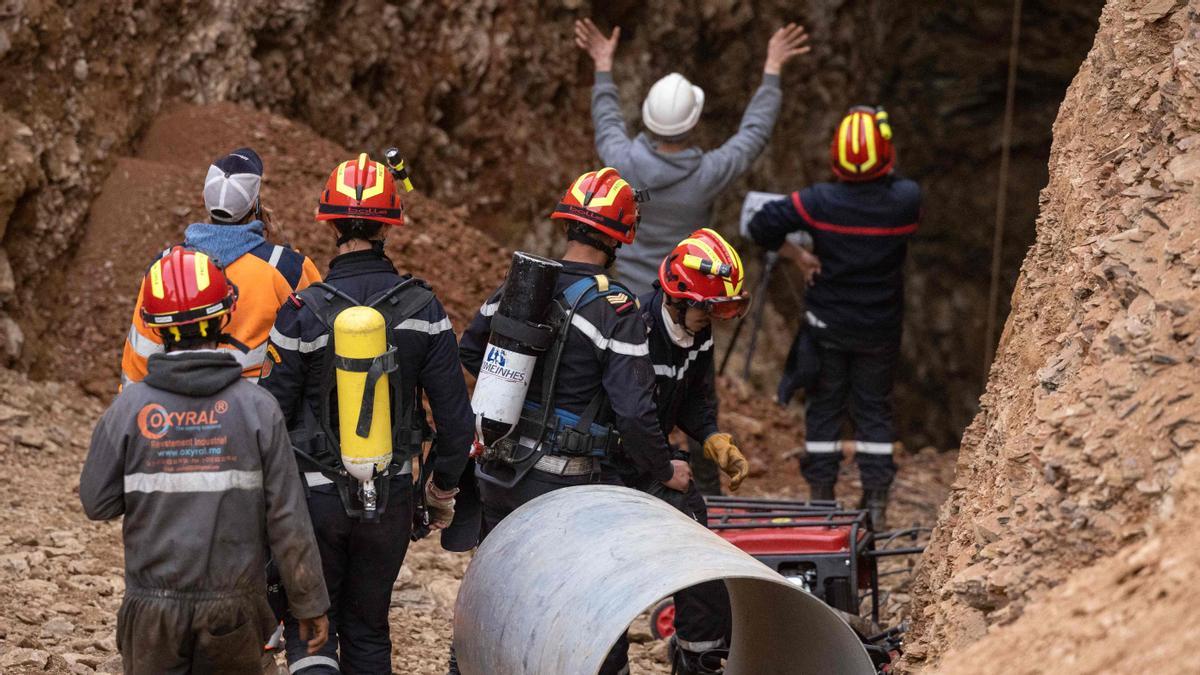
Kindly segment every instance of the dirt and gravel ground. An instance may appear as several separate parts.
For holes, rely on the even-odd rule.
[[[14,372],[0,369],[0,389],[6,393],[0,408],[0,489],[5,494],[6,518],[0,532],[0,585],[7,591],[0,595],[0,673],[116,673],[121,669],[114,639],[116,613],[124,586],[120,522],[87,522],[78,503],[78,475],[93,425],[104,405],[75,384],[33,382]],[[414,544],[393,590],[393,666],[396,672],[429,675],[444,673],[454,597],[470,556],[443,552],[434,539]],[[930,449],[914,455],[900,455],[902,469],[893,516],[895,523],[931,523],[938,502],[945,496],[952,473],[953,453],[938,453]],[[743,490],[752,496],[802,497],[801,482],[791,462],[756,445],[747,445],[765,465]],[[632,627],[634,673],[666,673],[665,643],[653,641],[643,620]],[[884,613],[889,622],[904,618],[908,604],[907,573],[888,578],[889,597]]]
[[[332,251],[327,232],[311,221],[312,205],[328,169],[352,153],[285,119],[228,103],[211,106],[175,106],[158,118],[138,144],[135,157],[121,158],[93,205],[74,265],[89,272],[89,284],[78,284],[57,272],[44,299],[45,338],[36,344],[36,375],[49,381],[36,382],[12,371],[0,370],[0,486],[7,498],[8,517],[0,529],[0,586],[10,591],[0,595],[0,672],[115,672],[120,669],[113,636],[123,585],[120,522],[92,523],[84,519],[77,497],[78,474],[94,422],[115,390],[120,349],[128,325],[131,299],[144,268],[156,251],[178,239],[185,225],[204,213],[198,190],[208,161],[243,143],[257,148],[268,164],[263,203],[273,209],[282,237],[325,266]],[[409,225],[389,239],[388,253],[402,266],[431,281],[460,329],[504,274],[508,252],[468,225],[466,211],[446,208],[415,193],[408,198]],[[395,672],[427,674],[444,673],[454,598],[469,556],[443,552],[434,540],[413,545],[392,595]],[[764,394],[731,377],[721,380],[723,425],[735,433],[752,460],[752,477],[742,492],[753,495],[792,498],[806,494],[794,462],[804,426],[797,406],[783,411]],[[901,471],[892,516],[895,524],[931,524],[952,480],[955,452],[900,452]],[[652,641],[645,622],[637,621],[632,630],[634,673],[666,673],[665,643]],[[885,618],[895,622],[908,615],[908,573],[890,576]],[[844,501],[857,499],[856,472],[848,466],[841,484]],[[81,334],[52,328],[82,314],[89,317]]]

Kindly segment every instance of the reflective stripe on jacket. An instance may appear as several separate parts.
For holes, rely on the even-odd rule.
[[[126,589],[209,597],[250,593],[265,599],[267,546],[277,562],[293,614],[304,619],[324,614],[329,604],[319,556],[294,455],[281,412],[271,394],[237,376],[238,364],[219,350],[194,350],[154,356],[147,381],[126,386],[97,424],[80,480],[79,494],[86,515],[97,521],[123,516]],[[223,375],[212,387],[202,387]]]
[[[560,361],[554,395],[555,407],[580,416],[602,388],[608,402],[597,419],[602,425],[612,422],[621,435],[623,455],[618,471],[642,473],[660,481],[671,479],[670,450],[657,418],[654,373],[646,340],[646,331],[638,313],[635,299],[620,292],[585,305],[572,318],[569,335]],[[483,305],[463,334],[459,350],[463,366],[474,375],[478,375],[491,331],[491,321],[498,308],[503,287],[493,293]],[[556,287],[556,298],[579,279],[601,275],[606,270],[594,265],[560,260],[562,267]],[[542,389],[547,359],[541,358],[535,367],[527,402],[542,403],[545,399]]]
[[[320,272],[309,258],[285,246],[264,242],[225,267],[226,276],[238,287],[239,296],[230,323],[225,332],[248,349],[245,353],[233,345],[221,345],[231,350],[243,368],[243,376],[255,382],[260,375],[269,335],[279,309],[291,294],[320,280]],[[140,315],[143,302],[140,290],[122,355],[122,386],[145,378],[149,355],[163,352],[162,340],[156,331],[144,325]]]

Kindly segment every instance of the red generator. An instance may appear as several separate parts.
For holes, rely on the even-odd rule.
[[[852,622],[874,657],[896,650],[902,630],[864,629],[879,626],[879,575],[877,562],[880,557],[922,553],[923,546],[896,548],[890,545],[902,539],[915,539],[928,528],[913,528],[882,533],[872,532],[866,510],[843,509],[834,501],[792,501],[727,497],[706,497],[709,529],[832,607],[854,617],[861,617],[863,600],[870,600],[869,621]],[[666,638],[674,634],[674,604],[668,597],[658,604],[651,612],[651,631],[655,638]]]

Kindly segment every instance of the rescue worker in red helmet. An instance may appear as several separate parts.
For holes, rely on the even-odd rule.
[[[575,43],[592,58],[595,68],[591,107],[596,151],[603,163],[614,167],[657,197],[645,206],[643,233],[623,256],[617,271],[618,278],[640,296],[651,291],[661,261],[683,237],[697,228],[709,226],[715,200],[740,176],[747,171],[769,142],[784,96],[781,87],[781,71],[787,62],[810,51],[805,27],[792,23],[778,29],[767,42],[762,80],[746,107],[737,132],[715,148],[705,150],[697,146],[694,131],[700,122],[705,102],[704,91],[678,73],[670,73],[652,85],[641,106],[644,133],[629,134],[613,73],[614,59],[620,36],[620,27],[613,28],[610,35],[604,35],[589,18],[575,21]],[[693,471],[703,493],[719,495],[721,487],[718,469],[694,446],[692,450]]]
[[[656,377],[656,404],[660,426],[665,430],[680,428],[730,479],[730,488],[736,491],[749,472],[749,464],[729,434],[719,431],[711,322],[737,318],[749,310],[750,298],[744,287],[745,270],[738,252],[716,231],[702,227],[681,242],[662,260],[653,290],[641,297],[641,315],[648,333],[647,340]],[[675,594],[675,634],[673,638],[673,671],[685,675],[720,672],[720,658],[728,653],[731,625],[729,599],[723,582],[716,581],[684,589]],[[707,525],[707,508],[699,490],[694,484],[684,493],[640,485],[703,525]],[[675,450],[677,459],[688,459],[686,450]]]
[[[209,221],[190,224],[185,233],[184,245],[206,252],[220,263],[229,277],[242,291],[238,309],[229,321],[221,347],[230,350],[243,366],[243,376],[256,381],[261,371],[268,335],[276,313],[288,296],[320,278],[319,272],[311,260],[288,246],[269,242],[271,222],[260,196],[264,169],[262,160],[253,149],[242,147],[212,162],[206,175],[203,193]],[[122,356],[122,386],[145,377],[148,357],[165,349],[157,332],[145,326],[140,317],[143,297],[139,294]]]
[[[654,379],[645,332],[634,294],[607,276],[621,246],[634,241],[639,220],[639,194],[616,170],[608,167],[583,174],[572,183],[550,217],[559,221],[565,242],[554,299],[565,316],[567,306],[576,308],[557,330],[556,340],[563,340],[560,356],[538,359],[525,405],[554,409],[546,424],[554,426],[554,434],[540,426],[542,415],[523,416],[516,429],[529,464],[500,466],[505,462],[483,458],[479,471],[485,536],[516,508],[539,496],[561,488],[592,483],[623,484],[657,484],[680,493],[688,489],[692,475],[686,461],[673,460],[654,407]],[[478,376],[502,293],[503,286],[487,299],[463,335],[459,353],[465,369]],[[604,675],[614,675],[628,669],[627,642],[623,635],[600,671]],[[497,477],[511,472],[521,477],[512,485],[503,485]],[[527,447],[540,438],[547,439],[536,447]],[[587,453],[573,450],[586,445]]]
[[[117,643],[127,674],[199,672],[260,673],[263,646],[277,623],[267,601],[266,556],[268,545],[278,563],[293,615],[299,617],[300,633],[314,652],[326,640],[328,596],[319,568],[319,558],[284,420],[273,397],[241,378],[243,367],[230,351],[216,349],[238,299],[237,290],[208,254],[176,246],[151,265],[143,281],[141,321],[160,338],[166,349],[149,357],[146,378],[125,387],[96,426],[80,480],[80,498],[88,518],[105,521],[124,515],[125,595],[118,618]]]
[[[402,564],[414,526],[414,514],[428,507],[430,529],[442,529],[453,521],[456,492],[472,445],[473,419],[453,328],[442,305],[426,282],[398,272],[383,250],[388,230],[404,225],[403,206],[392,171],[364,154],[335,167],[320,197],[317,217],[336,239],[338,255],[332,260],[326,278],[295,295],[281,308],[272,331],[262,386],[277,398],[287,420],[308,490],[308,504],[331,597],[330,640],[316,655],[305,652],[294,621],[287,620],[287,653],[290,673],[391,673],[391,642],[388,618],[392,588]],[[340,427],[337,406],[339,395],[335,370],[348,368],[335,352],[334,320],[346,309],[368,305],[383,315],[389,351],[376,360],[387,377],[391,416],[391,459],[377,481],[381,505],[368,510],[356,482],[342,467],[342,440],[357,430]],[[421,398],[427,398],[438,436],[423,465],[420,457],[432,436]],[[431,478],[421,485],[413,465],[430,467]]]
[[[863,488],[861,507],[869,509],[875,529],[885,529],[888,494],[897,470],[891,454],[895,437],[891,396],[901,337],[904,300],[904,266],[908,243],[918,227],[922,197],[917,183],[894,174],[895,152],[889,115],[880,107],[855,106],[845,115],[834,135],[829,155],[836,182],[819,183],[764,206],[748,225],[753,240],[774,251],[780,248],[789,232],[804,229],[812,238],[821,269],[806,294],[807,310],[779,391],[780,403],[787,403],[797,388],[806,390],[806,454],[800,466],[814,499],[833,499],[841,456],[839,432],[848,414],[854,429],[855,452]]]

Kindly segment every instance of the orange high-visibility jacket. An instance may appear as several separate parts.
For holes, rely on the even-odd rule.
[[[219,345],[231,350],[243,367],[243,376],[255,382],[259,378],[268,343],[268,337],[280,307],[292,293],[303,289],[320,279],[320,273],[311,259],[285,246],[264,242],[225,267],[226,276],[238,288],[238,298],[229,324],[224,332],[247,348],[245,352],[233,344]],[[147,372],[147,362],[150,355],[164,351],[162,340],[156,331],[145,326],[140,314],[143,300],[140,290],[122,355],[122,386],[142,380]]]

